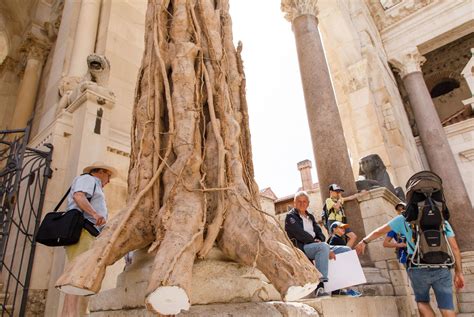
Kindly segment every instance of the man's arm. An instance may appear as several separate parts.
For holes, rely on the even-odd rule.
[[[287,215],[285,222],[285,229],[287,233],[290,238],[294,238],[299,241],[305,243],[305,244],[314,242],[314,238],[302,228],[297,224],[296,219],[294,219],[291,215]]]
[[[362,190],[361,192],[357,193],[354,194],[346,197],[342,197],[343,201],[343,202],[348,201],[350,201],[358,198],[359,197],[366,195],[369,193],[367,190]]]
[[[78,191],[73,194],[73,199],[80,209],[90,215],[96,220],[96,224],[97,226],[101,226],[105,224],[106,222],[105,218],[99,215],[98,214],[94,209],[87,198],[84,192],[82,192]]]
[[[462,271],[462,261],[460,251],[456,240],[454,236],[452,237],[448,237],[448,242],[453,252],[455,259],[455,269],[454,284],[457,289],[460,289],[464,287],[464,277]]]
[[[365,237],[356,245],[355,250],[356,250],[358,254],[364,254],[366,245],[372,241],[388,233],[391,229],[389,225],[388,224],[384,224],[384,225],[376,229],[370,233],[370,234]]]

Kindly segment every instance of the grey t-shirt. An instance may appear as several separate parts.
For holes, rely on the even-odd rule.
[[[103,217],[107,220],[108,214],[104,193],[102,189],[101,182],[99,179],[89,174],[85,174],[76,177],[73,181],[71,186],[71,190],[67,198],[68,205],[67,206],[67,210],[73,209],[77,209],[81,210],[76,203],[73,198],[73,194],[77,192],[83,192],[89,200],[91,205],[98,214]],[[95,220],[92,216],[85,212],[83,212],[85,218],[95,224]],[[100,231],[102,230],[103,226],[94,226]]]

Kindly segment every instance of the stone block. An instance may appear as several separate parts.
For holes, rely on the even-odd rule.
[[[459,303],[460,302],[474,302],[474,292],[470,292],[468,293],[458,293],[457,295]]]
[[[390,279],[393,285],[408,285],[409,281],[408,280],[408,276],[405,270],[393,270],[391,271],[390,272]]]
[[[385,269],[382,269],[381,268],[380,273],[383,278],[390,279],[389,270]]]
[[[405,267],[399,263],[398,259],[389,259],[391,260],[387,260],[387,265],[390,271],[391,270],[399,270]]]
[[[319,317],[320,315],[311,307],[302,303],[284,302],[267,302],[263,303],[251,303],[229,304],[197,305],[191,307],[189,311],[178,313],[176,317],[200,317],[204,316],[209,317],[239,316],[258,317],[262,316],[287,317]],[[143,308],[141,309],[126,309],[118,311],[97,311],[90,314],[91,317],[150,317],[156,315]]]
[[[364,296],[393,296],[395,293],[392,285],[390,284],[364,284],[356,287],[356,289],[362,292]]]
[[[392,296],[385,296],[367,297],[363,297],[356,298],[342,297],[330,297],[313,299],[304,301],[305,304],[309,305],[318,311],[320,315],[325,317],[348,316],[361,316],[368,317],[383,316],[392,317],[399,316],[396,302],[396,298]]]
[[[367,283],[369,284],[373,284],[390,283],[390,279],[384,277],[380,274],[380,270],[376,268],[364,267],[363,270],[365,277],[366,275]]]
[[[398,313],[400,317],[414,317],[418,315],[417,313],[416,304],[413,299],[409,298],[405,296],[397,296],[396,299],[396,304],[398,309]]]
[[[374,263],[375,267],[381,269],[386,269],[388,268],[387,261],[377,261],[375,262]]]
[[[400,296],[411,295],[411,291],[410,293],[411,288],[409,286],[393,285],[394,289],[395,295]]]
[[[474,313],[474,302],[466,302],[462,303],[459,303],[459,312],[464,313]]]

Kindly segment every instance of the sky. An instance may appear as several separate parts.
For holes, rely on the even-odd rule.
[[[294,194],[301,185],[300,173],[297,169],[298,162],[308,159],[313,162],[312,174],[314,183],[317,181],[313,154],[294,38],[290,23],[285,19],[280,7],[280,0],[232,0],[230,4],[230,12],[233,23],[233,35],[235,45],[240,40],[243,44],[242,56],[246,78],[246,89],[249,112],[250,128],[255,176],[260,189],[271,187],[277,198]]]

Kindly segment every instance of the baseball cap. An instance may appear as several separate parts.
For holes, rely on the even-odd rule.
[[[330,192],[331,191],[335,191],[344,192],[344,191],[339,185],[335,184],[331,184],[329,187]]]
[[[400,202],[395,205],[395,209],[399,209],[397,208],[400,207],[406,208],[406,204],[404,202]]]
[[[345,229],[349,227],[349,225],[347,224],[345,224],[339,221],[335,221],[335,222],[331,224],[330,229],[333,230],[337,227],[340,227]]]

